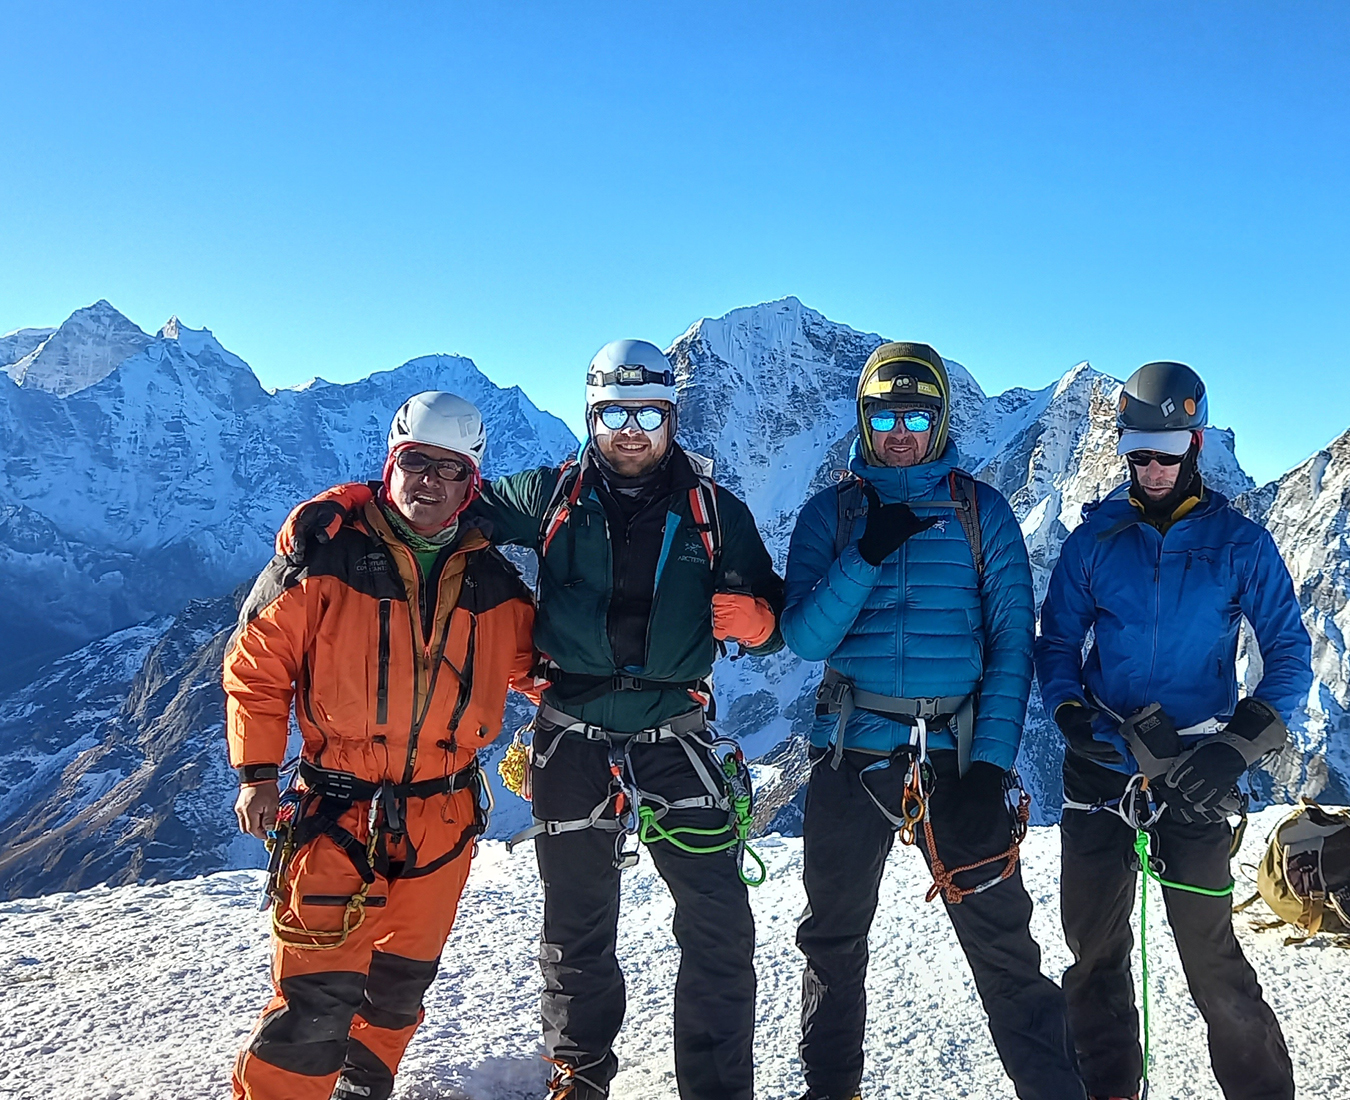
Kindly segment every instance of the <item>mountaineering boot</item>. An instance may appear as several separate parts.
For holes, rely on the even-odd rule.
[[[1089,1100],[1139,1100],[1140,1094],[1136,1093],[1129,1097],[1101,1097],[1093,1096],[1089,1097]]]
[[[574,1067],[561,1060],[547,1057],[544,1059],[555,1067],[547,1086],[549,1090],[544,1100],[608,1100],[608,1090],[597,1085],[582,1075],[584,1071],[589,1070],[599,1065],[599,1061],[580,1067]]]
[[[809,1089],[799,1100],[861,1100],[861,1095],[857,1092],[852,1093],[849,1097],[838,1096],[837,1098]]]

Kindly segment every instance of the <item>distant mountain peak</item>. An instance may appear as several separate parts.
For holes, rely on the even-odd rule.
[[[171,316],[168,320],[162,327],[158,334],[161,338],[177,340],[180,336],[181,322],[176,314]]]
[[[101,381],[124,361],[150,344],[152,339],[104,298],[76,311],[36,346],[4,369],[16,383],[28,389],[39,389],[65,397]]]

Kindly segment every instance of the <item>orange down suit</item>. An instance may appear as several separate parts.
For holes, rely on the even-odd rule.
[[[229,757],[245,782],[283,761],[292,704],[303,739],[301,785],[308,788],[297,811],[296,850],[275,888],[273,980],[275,991],[234,1065],[234,1097],[273,1100],[389,1097],[400,1058],[422,1017],[422,1001],[452,924],[480,827],[475,753],[499,734],[508,685],[531,691],[533,604],[515,569],[471,528],[424,582],[412,552],[394,535],[376,505],[369,504],[328,542],[312,546],[301,563],[278,555],[259,576],[243,609],[224,662]],[[328,797],[333,772],[346,784],[352,797]],[[365,889],[363,906],[348,904]]]

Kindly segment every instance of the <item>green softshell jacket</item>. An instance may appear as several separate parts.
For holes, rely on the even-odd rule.
[[[593,488],[585,485],[575,506],[543,551],[543,523],[564,468],[540,467],[486,483],[471,510],[472,517],[489,521],[491,542],[531,547],[539,556],[538,607],[534,632],[535,647],[567,674],[583,677],[613,677],[623,672],[647,681],[690,682],[709,678],[718,650],[712,631],[711,598],[718,591],[744,592],[767,599],[777,618],[782,606],[782,585],[747,506],[725,488],[716,489],[721,535],[717,566],[711,569],[702,535],[696,526],[687,487],[670,494],[647,636],[647,660],[643,669],[617,669],[606,625],[614,577],[606,510]],[[574,702],[556,687],[545,690],[545,701],[580,720],[622,733],[653,727],[696,705],[684,686],[669,689],[609,691],[590,701]],[[767,643],[748,651],[756,656],[775,652],[784,645],[777,627]],[[671,460],[692,476],[690,460],[678,446]],[[675,477],[676,484],[691,484],[695,477]]]

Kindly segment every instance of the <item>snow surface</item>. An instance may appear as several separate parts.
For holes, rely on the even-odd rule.
[[[0,1096],[52,1100],[193,1100],[224,1095],[233,1054],[268,995],[268,922],[256,909],[260,874],[234,870],[188,881],[61,894],[0,904]],[[405,1100],[536,1100],[543,1092],[537,1015],[540,980],[535,960],[541,901],[533,857],[489,841],[477,859],[438,978],[427,998],[428,1019],[409,1050],[395,1095]],[[918,854],[900,849],[891,857],[872,934],[865,1094],[870,1100],[1013,1096],[994,1053],[966,966],[941,907],[923,903],[926,875]],[[670,1030],[671,995],[679,956],[669,929],[674,907],[647,858],[624,878],[620,956],[628,980],[629,1012],[616,1049],[621,1061],[614,1098],[676,1098]],[[1240,939],[1286,1032],[1301,1098],[1344,1098],[1350,1091],[1344,1034],[1328,1033],[1326,1006],[1340,1005],[1350,976],[1350,953],[1324,945],[1284,947],[1282,932],[1252,929],[1270,914],[1261,902],[1236,919]],[[768,884],[751,892],[758,930],[758,1095],[796,1097],[802,1088],[796,1054],[802,961],[792,939],[803,904],[800,841],[773,836],[758,842],[772,872]],[[1181,1099],[1219,1096],[1208,1066],[1202,1022],[1190,1001],[1166,924],[1150,923],[1155,1065],[1154,1095]],[[1032,929],[1045,952],[1047,972],[1057,977],[1069,960],[1057,926],[1058,836],[1054,827],[1032,830],[1024,849],[1027,882],[1037,904]],[[1252,892],[1248,877],[1283,809],[1254,815],[1238,864],[1238,897]]]

